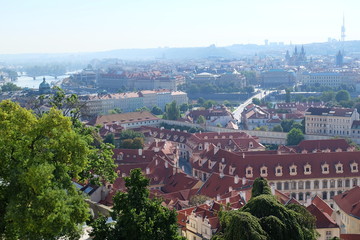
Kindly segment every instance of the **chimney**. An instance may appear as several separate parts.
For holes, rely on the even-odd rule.
[[[157,167],[158,163],[158,159],[155,160],[155,164]]]
[[[232,186],[229,186],[228,190],[229,190],[230,193],[233,189]]]
[[[234,183],[237,184],[239,183],[239,179],[238,175],[235,175],[234,179]]]
[[[239,193],[241,198],[243,199],[244,203],[246,203],[246,192],[244,191],[240,191]]]
[[[177,168],[173,167],[173,175],[177,174],[176,173],[176,169]]]
[[[226,203],[230,203],[230,198],[228,196],[226,199]]]
[[[270,186],[272,195],[275,195],[275,184],[271,184]]]
[[[142,156],[142,153],[143,149],[138,149],[138,155],[141,156]]]
[[[183,168],[181,168],[184,173],[185,171],[184,166],[181,167]]]
[[[245,185],[247,181],[245,177],[243,177],[242,180],[242,185]]]
[[[308,206],[312,203],[312,199],[310,195],[308,198],[306,198],[306,206]],[[306,197],[306,195],[304,196]]]
[[[223,178],[224,177],[224,173],[221,172],[220,174],[220,178]]]
[[[214,146],[214,155],[218,152],[219,148],[216,146]]]
[[[165,161],[165,168],[168,168],[168,163],[169,162]]]
[[[148,166],[146,169],[146,173],[147,175],[150,174],[150,170]]]
[[[242,156],[243,160],[245,157],[245,153],[243,151]]]
[[[218,201],[220,201],[220,194],[217,194],[216,199]]]

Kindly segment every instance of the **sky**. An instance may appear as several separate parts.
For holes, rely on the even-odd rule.
[[[234,44],[264,44],[265,38],[272,42],[283,42],[287,44],[304,44],[314,42],[325,42],[329,38],[340,39],[342,20],[345,13],[346,40],[360,40],[360,16],[358,12],[360,8],[360,0],[181,0],[0,0],[0,54],[34,53],[91,52],[119,49],[171,47],[204,47],[214,44],[218,46],[228,46]]]

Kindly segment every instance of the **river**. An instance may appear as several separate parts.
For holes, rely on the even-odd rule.
[[[35,80],[31,77],[25,76],[21,76],[15,81],[13,83],[22,88],[25,88],[38,89],[40,84],[43,80],[43,77],[45,77],[46,82],[50,84],[51,84],[51,86],[61,83],[63,79],[69,77],[69,75],[65,75],[61,76],[58,76],[56,80],[53,76],[40,76],[35,79]]]

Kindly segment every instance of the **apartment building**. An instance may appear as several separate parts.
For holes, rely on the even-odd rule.
[[[137,109],[145,106],[151,109],[153,106],[157,106],[164,110],[166,105],[174,100],[178,105],[188,102],[188,98],[185,92],[165,90],[163,89],[161,90],[147,90],[136,92],[121,93],[109,94],[97,94],[82,96],[79,97],[80,101],[85,104],[84,111],[85,114],[90,115],[108,114],[112,110],[116,108],[120,109],[124,112],[131,112]]]
[[[316,84],[322,86],[326,86],[335,88],[338,87],[343,84],[354,84],[360,79],[360,75],[358,73],[348,72],[321,72],[311,73],[305,72],[303,73],[298,75],[298,81],[305,85],[314,85]]]
[[[306,111],[305,116],[305,133],[308,134],[326,135],[330,136],[334,136],[351,137],[352,133],[352,126],[354,121],[359,119],[359,114],[356,108],[352,109],[346,108],[319,108],[311,107]]]

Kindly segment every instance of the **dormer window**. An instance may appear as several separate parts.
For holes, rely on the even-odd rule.
[[[208,164],[208,168],[211,169],[212,167],[212,161],[209,160]]]
[[[336,173],[343,173],[343,164],[339,162],[339,163],[335,165]]]
[[[205,136],[204,139],[208,139],[208,136]]]
[[[322,174],[328,174],[329,172],[329,164],[326,163],[322,165]]]
[[[290,166],[289,171],[290,169],[290,175],[293,176],[297,175],[297,166],[293,164],[294,165]]]
[[[121,153],[117,156],[117,160],[123,160],[123,153]]]
[[[249,148],[253,148],[254,144],[253,146],[253,142],[249,142]]]
[[[307,175],[311,174],[311,166],[308,162],[304,167],[304,174]]]
[[[351,172],[353,173],[357,173],[358,171],[358,163],[354,162],[350,164]]]
[[[249,167],[246,168],[246,178],[252,178],[253,176],[253,168],[249,166]]]
[[[278,176],[282,176],[283,174],[282,166],[277,166],[275,169],[275,175]]]
[[[225,164],[220,163],[219,166],[219,172],[221,172],[222,174],[224,167],[225,169]]]
[[[260,173],[261,177],[267,177],[268,173],[267,171],[267,167],[265,166],[264,166],[260,168]]]
[[[231,166],[229,168],[229,175],[233,175],[236,168]]]
[[[198,148],[199,150],[203,150],[203,148],[202,144],[199,144]]]

